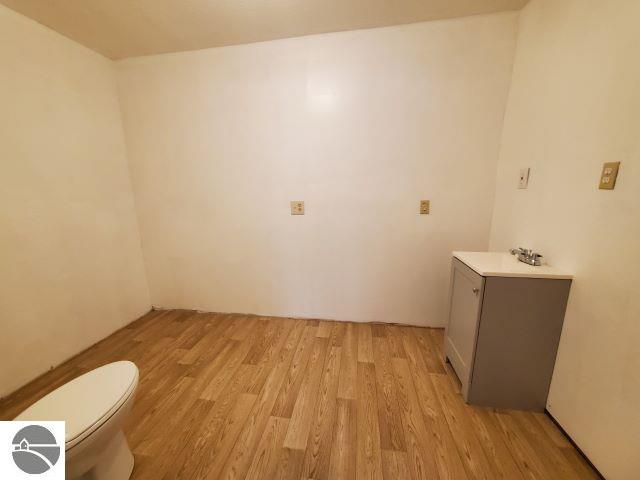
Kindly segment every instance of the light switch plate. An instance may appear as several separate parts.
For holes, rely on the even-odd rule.
[[[519,177],[518,188],[521,189],[526,189],[528,186],[529,177],[530,173],[530,168],[523,168],[520,170]]]
[[[619,170],[620,162],[608,162],[604,163],[602,173],[600,179],[599,189],[612,190],[615,188],[616,181]]]
[[[305,210],[304,201],[292,201],[290,202],[291,206],[291,215],[303,215],[305,214]]]
[[[423,215],[428,215],[430,212],[430,201],[428,200],[421,200],[420,203],[420,214]]]

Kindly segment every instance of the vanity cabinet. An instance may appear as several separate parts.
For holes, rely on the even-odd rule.
[[[452,262],[448,321],[445,333],[444,359],[451,364],[461,383],[461,394],[468,403],[483,406],[524,410],[543,411],[545,407],[572,279],[571,275],[546,266],[536,267],[526,265],[507,253],[479,252],[455,252]]]

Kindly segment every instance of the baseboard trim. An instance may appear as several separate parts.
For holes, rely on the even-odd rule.
[[[598,476],[602,480],[607,480],[604,476],[586,455],[579,446],[566,431],[554,416],[545,408],[545,413],[568,440],[571,444]]]

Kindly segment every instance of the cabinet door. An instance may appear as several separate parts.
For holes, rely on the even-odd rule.
[[[466,400],[474,357],[483,289],[484,278],[459,261],[454,259],[452,271],[449,321],[446,333],[445,351],[448,358],[462,383],[462,393]]]

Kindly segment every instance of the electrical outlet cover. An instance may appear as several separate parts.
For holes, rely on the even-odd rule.
[[[603,165],[603,168],[600,180],[599,189],[608,190],[614,190],[616,182],[620,165],[620,162],[608,162]]]
[[[291,215],[303,215],[305,214],[305,210],[304,201],[292,201],[290,202],[291,208]]]

